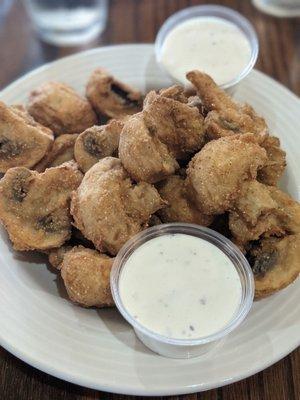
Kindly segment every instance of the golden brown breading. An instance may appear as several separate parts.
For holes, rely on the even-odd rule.
[[[79,95],[75,90],[66,84],[55,82],[47,82],[31,92],[28,104],[28,110],[35,120],[43,125],[48,127],[57,135],[79,133],[91,126],[95,125],[97,122],[97,118],[91,106],[87,100]]]
[[[234,102],[231,97],[224,92],[213,80],[210,76],[199,71],[192,71],[187,74],[187,78],[196,88],[198,94],[202,101],[204,106],[208,113],[205,119],[205,130],[209,139],[216,139],[221,137],[239,133],[248,133],[248,132],[260,134],[268,132],[267,126],[263,118],[259,117],[254,111],[252,107],[248,105],[240,105]]]
[[[65,254],[73,249],[73,247],[69,245],[64,245],[60,247],[53,249],[48,252],[48,260],[52,267],[58,270],[62,269],[61,268],[61,265],[63,261]]]
[[[270,295],[286,287],[296,279],[300,273],[300,234],[290,235],[283,238],[272,238],[263,240],[248,253],[248,257],[254,273],[255,281],[255,298],[260,299]]]
[[[183,86],[177,85],[173,85],[173,86],[161,89],[158,93],[161,96],[172,99],[178,101],[182,103],[188,103],[188,97]],[[152,91],[147,94],[147,95],[145,99],[144,106],[147,106],[147,97],[151,96],[150,97],[152,101],[157,97],[152,94],[151,95],[149,94],[154,92]]]
[[[290,234],[296,234],[300,233],[300,203],[296,201],[292,198],[286,193],[282,191],[278,188],[273,186],[269,186],[268,189],[270,194],[272,198],[277,204],[278,210],[278,214],[282,215],[281,221],[281,225],[286,232]]]
[[[159,94],[154,94],[151,91],[148,95],[152,100],[145,102],[143,113],[145,123],[152,136],[154,136],[166,145],[176,159],[184,159],[196,152],[204,145],[204,128],[203,124],[204,118],[200,113],[198,108],[174,99],[180,95],[172,92],[176,89],[169,88],[169,92],[167,88]]]
[[[52,130],[48,128],[36,121],[34,119],[28,112],[24,106],[22,105],[16,104],[18,105],[14,105],[10,106],[10,110],[23,119],[27,124],[38,128],[48,135],[52,138],[54,137]]]
[[[171,222],[181,222],[192,223],[207,226],[212,222],[213,218],[212,216],[205,215],[201,213],[189,198],[185,184],[185,179],[177,175],[173,175],[158,184],[158,191],[164,201],[168,202],[168,206],[158,211],[158,214],[164,223]]]
[[[174,174],[175,170],[180,167],[174,157],[168,149],[166,145],[162,142],[148,130],[145,124],[142,112],[133,116],[127,121],[125,123],[120,136],[119,149],[119,156],[123,165],[133,180],[138,181],[144,181],[150,183],[154,183],[164,179],[168,176]]]
[[[46,168],[55,167],[60,165],[66,162],[74,159],[74,148],[75,142],[79,134],[65,134],[67,135],[62,135],[56,138],[54,141],[51,151],[33,168],[39,172],[43,172]]]
[[[7,107],[4,103],[0,102],[0,172],[5,173],[9,168],[23,166],[29,168],[33,167],[38,162],[46,155],[51,148],[53,141],[53,136],[50,131],[46,132],[41,128],[30,123],[13,108]]]
[[[269,187],[254,180],[249,182],[244,182],[242,186],[238,197],[232,210],[229,214],[229,227],[234,239],[236,243],[244,246],[250,241],[257,240],[262,236],[270,236],[274,235],[281,236],[286,232],[281,225],[281,221],[284,216],[278,208],[278,204],[273,199],[270,194]]]
[[[40,174],[23,167],[10,168],[0,182],[0,219],[7,230],[14,247],[17,250],[45,250],[61,246],[71,236],[71,219],[69,207],[71,192],[77,188],[82,178],[82,174],[79,172],[75,163],[69,162],[58,167],[47,169],[44,173]]]
[[[109,118],[118,118],[128,114],[134,114],[140,111],[142,107],[142,96],[140,92],[129,86],[117,80],[104,69],[102,68],[97,68],[92,74],[89,79],[86,89],[86,95],[96,112],[100,117],[105,116]]]
[[[136,185],[133,185],[127,173],[123,167],[119,159],[111,157],[106,157],[93,166],[85,175],[77,191],[72,194],[71,212],[74,218],[76,227],[81,230],[85,237],[92,241],[96,248],[101,251],[107,251],[113,255],[117,253],[126,241],[147,226],[148,221],[151,215],[165,205],[157,191],[152,185],[142,182]]]
[[[278,188],[264,185],[254,180],[254,181],[244,183],[242,187],[238,198],[235,204],[234,211],[230,211],[229,222],[229,227],[236,242],[242,245],[246,245],[250,241],[258,240],[262,237],[277,236],[282,236],[288,234],[295,234],[300,233],[300,204]]]
[[[200,211],[206,214],[220,214],[230,209],[239,195],[240,188],[243,182],[248,180],[255,179],[257,174],[257,170],[265,165],[267,158],[265,150],[253,142],[253,137],[250,135],[236,135],[211,141],[204,146],[200,152],[196,154],[189,164],[187,172],[188,185],[191,195]]]
[[[89,128],[80,134],[75,144],[74,154],[79,167],[83,172],[87,172],[91,167],[101,159],[108,156],[112,156],[116,155],[118,149],[120,134],[125,123],[120,120],[112,120],[106,125],[96,126]]]
[[[269,185],[276,185],[286,166],[285,153],[280,147],[280,142],[278,138],[267,135],[268,129],[265,120],[258,116],[249,104],[241,105],[234,102],[231,97],[218,87],[212,79],[207,75],[198,71],[193,71],[187,74],[189,78],[196,87],[199,94],[208,113],[204,121],[205,131],[209,140],[236,134],[242,134],[250,132],[258,135],[257,142],[267,151],[268,161],[258,174],[258,180]]]
[[[114,302],[111,294],[110,285],[110,273],[113,263],[113,259],[92,249],[88,249],[82,246],[78,246],[65,253],[61,267],[61,275],[68,294],[71,300],[81,306],[86,307],[110,307],[114,305]]]
[[[268,158],[267,164],[258,172],[258,180],[268,185],[276,185],[281,177],[285,169],[286,165],[286,153],[280,147],[280,140],[276,137],[267,135],[261,142],[260,145],[266,150]]]

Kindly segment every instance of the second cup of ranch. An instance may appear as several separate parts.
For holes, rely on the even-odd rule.
[[[176,82],[184,85],[188,83],[185,76],[187,72],[197,69],[210,75],[221,88],[232,92],[234,87],[251,71],[257,59],[259,47],[257,36],[253,27],[247,19],[237,12],[227,7],[212,5],[204,5],[184,9],[174,14],[166,20],[160,29],[156,37],[155,48],[156,59],[161,68]]]

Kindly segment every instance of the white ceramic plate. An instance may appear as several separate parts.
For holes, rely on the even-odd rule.
[[[115,310],[87,310],[74,306],[65,298],[61,285],[56,276],[46,267],[43,256],[17,253],[12,250],[5,233],[2,230],[0,240],[0,342],[7,350],[31,365],[50,374],[68,381],[96,389],[127,394],[144,395],[166,395],[202,391],[231,383],[249,376],[273,364],[297,347],[300,341],[300,280],[281,292],[254,305],[246,321],[213,353],[202,358],[179,360],[163,358],[146,349],[136,338],[132,329]],[[29,91],[44,81],[57,80],[67,82],[82,93],[90,72],[98,66],[104,66],[119,78],[144,90],[154,87],[162,87],[170,84],[169,80],[163,75],[155,63],[152,45],[129,45],[101,48],[75,55],[42,67],[13,83],[0,94],[0,98],[8,103],[25,102]],[[236,94],[238,99],[247,101],[267,119],[272,132],[280,137],[287,153],[288,166],[283,185],[295,198],[299,199],[300,180],[299,161],[300,138],[299,99],[284,87],[257,71],[253,71],[248,78],[243,81]]]

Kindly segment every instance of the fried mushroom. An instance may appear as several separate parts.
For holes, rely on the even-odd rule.
[[[279,189],[275,187],[264,185],[254,180],[250,182],[245,182],[242,186],[239,196],[235,204],[234,210],[229,212],[229,227],[234,239],[238,244],[245,245],[250,241],[254,241],[263,237],[278,236],[283,236],[287,234],[295,234],[300,233],[300,204]]]
[[[56,269],[59,270],[61,269],[61,265],[63,261],[64,257],[67,252],[71,251],[73,247],[69,245],[64,245],[62,246],[48,251],[48,260],[51,266]]]
[[[261,142],[260,145],[262,147],[266,150],[268,158],[266,165],[258,172],[258,180],[265,184],[270,185],[276,185],[281,177],[285,169],[286,165],[286,155],[285,151],[280,148],[280,140],[276,137],[267,135]]]
[[[121,120],[112,120],[106,125],[98,126],[94,126],[81,133],[76,141],[74,150],[75,158],[80,168],[83,172],[87,172],[93,165],[103,158],[116,155],[118,149],[120,134],[124,124]]]
[[[164,179],[169,175],[173,175],[179,166],[175,158],[169,150],[167,146],[158,139],[146,126],[142,113],[138,113],[125,122],[125,123],[120,136],[119,149],[119,156],[123,165],[128,172],[132,179],[138,182],[143,181],[150,183],[154,183]]]
[[[115,306],[111,293],[110,286],[110,273],[113,263],[113,259],[104,254],[99,253],[98,251],[86,248],[82,246],[78,246],[65,253],[61,265],[61,275],[69,297],[73,302],[83,307],[98,307],[98,308]]]
[[[200,71],[195,70],[189,72],[187,75],[187,79],[195,86],[197,93],[201,99],[205,108],[208,113],[205,119],[205,130],[209,140],[214,139],[235,134],[247,133],[249,132],[259,134],[267,133],[268,131],[267,126],[263,118],[257,115],[249,104],[241,105],[234,102],[213,80],[210,76]]]
[[[145,124],[152,135],[158,138],[161,142],[165,144],[176,159],[184,159],[198,151],[204,145],[204,128],[203,124],[204,118],[200,113],[198,108],[182,102],[186,97],[175,87],[163,90],[159,95],[151,92],[146,96],[151,98],[145,101],[143,112]]]
[[[39,172],[43,172],[46,168],[55,167],[60,165],[66,162],[74,159],[74,150],[75,142],[79,134],[66,134],[60,136],[55,139],[51,150],[34,168]]]
[[[73,88],[65,84],[57,82],[47,82],[31,92],[28,103],[28,111],[33,118],[41,124],[51,129],[56,135],[80,133],[89,127],[95,125],[97,122],[97,118],[91,106],[87,100],[79,95]]]
[[[270,295],[286,287],[296,279],[300,273],[300,234],[290,235],[283,238],[271,238],[262,240],[255,246],[246,254],[253,271],[255,280],[255,298],[260,299]]]
[[[29,122],[22,116],[12,108],[7,107],[3,102],[0,102],[0,172],[5,173],[9,168],[16,167],[24,167],[31,168],[43,158],[50,150],[53,143],[53,134],[49,131],[45,132],[40,126],[36,126]]]
[[[232,210],[229,213],[229,227],[235,242],[243,247],[250,241],[258,240],[262,236],[266,237],[274,235],[281,236],[286,232],[281,225],[281,221],[284,217],[283,213],[278,208],[277,202],[273,200],[268,187],[254,180],[249,182],[244,182],[241,187],[239,195]]]
[[[69,162],[58,167],[47,169],[44,173],[40,174],[23,167],[16,167],[8,170],[0,182],[0,219],[7,231],[15,249],[18,250],[47,250],[53,248],[60,247],[71,235],[71,219],[69,208],[71,192],[77,188],[82,178],[82,174],[79,172],[75,163]]]
[[[122,165],[119,159],[111,157],[106,157],[93,166],[85,175],[77,191],[72,194],[71,212],[74,218],[76,227],[83,233],[86,238],[92,241],[96,249],[115,255],[127,240],[147,226],[150,216],[165,205],[164,201],[160,197],[156,189],[151,185],[144,182],[134,185]]]
[[[212,222],[213,218],[212,216],[205,215],[201,213],[190,199],[188,195],[184,178],[178,175],[174,175],[161,182],[157,185],[158,191],[164,201],[168,202],[168,206],[158,211],[158,214],[164,223],[173,222],[183,222],[197,224],[207,226]]]
[[[111,75],[103,68],[97,68],[92,74],[89,79],[86,89],[86,95],[99,117],[104,116],[111,118],[118,118],[130,114],[134,114],[141,111],[142,103],[142,96],[140,92],[118,80]]]
[[[230,209],[239,195],[241,186],[244,181],[255,179],[258,170],[264,166],[267,160],[266,151],[254,142],[252,135],[237,135],[230,137],[226,137],[211,141],[204,146],[193,158],[189,164],[187,171],[187,180],[189,191],[195,203],[200,211],[207,215],[221,214]]]

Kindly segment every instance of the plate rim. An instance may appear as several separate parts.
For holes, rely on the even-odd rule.
[[[208,384],[197,384],[181,386],[181,388],[173,389],[136,389],[131,384],[128,387],[113,385],[98,384],[86,377],[77,376],[75,373],[62,372],[57,368],[51,367],[51,363],[47,363],[47,360],[42,362],[25,351],[19,349],[3,337],[0,332],[0,343],[3,348],[24,362],[41,371],[55,377],[77,385],[97,390],[120,394],[146,396],[156,396],[177,395],[190,393],[194,393],[223,386],[242,380],[263,370],[274,364],[300,346],[300,337],[298,343],[294,344],[271,360],[262,364],[257,368],[254,367],[243,374],[218,382],[222,385]],[[129,51],[131,47],[135,49],[138,47],[142,49],[153,50],[153,44],[146,43],[120,44],[98,47],[80,52],[42,65],[23,75],[5,87],[0,92],[0,98],[10,91],[27,79],[52,67],[53,65],[58,66],[66,62],[75,60],[100,51],[107,51],[127,48]],[[251,73],[259,76],[280,88],[286,95],[300,103],[299,97],[281,83],[260,71],[254,69]]]

